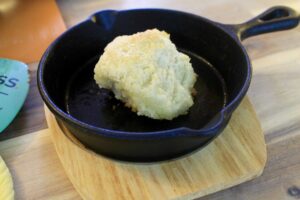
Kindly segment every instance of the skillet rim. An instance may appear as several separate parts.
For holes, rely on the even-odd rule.
[[[119,139],[141,139],[139,140],[148,139],[157,139],[184,136],[199,136],[212,137],[218,134],[218,130],[226,123],[226,125],[232,113],[240,103],[247,92],[252,78],[252,68],[250,59],[246,50],[239,39],[232,26],[213,21],[201,16],[194,14],[182,11],[170,9],[150,8],[140,8],[136,9],[114,10],[107,9],[96,12],[85,20],[75,25],[69,29],[52,42],[43,55],[39,63],[37,73],[37,81],[38,89],[44,101],[53,114],[65,122],[84,129],[88,130],[88,134],[102,135],[101,136]],[[46,63],[49,55],[56,45],[61,39],[63,37],[83,24],[89,22],[95,16],[107,11],[116,13],[137,12],[135,11],[143,12],[141,11],[167,12],[175,14],[182,14],[187,16],[196,18],[210,24],[229,36],[238,46],[242,52],[247,66],[247,76],[240,91],[229,104],[228,104],[217,113],[218,119],[214,125],[208,128],[194,129],[186,127],[179,127],[177,128],[159,131],[141,132],[134,132],[114,130],[94,126],[76,119],[62,110],[53,102],[48,94],[43,78]]]

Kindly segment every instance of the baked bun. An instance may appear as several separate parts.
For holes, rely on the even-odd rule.
[[[134,34],[116,37],[112,42],[107,45],[94,70],[94,78],[100,88],[104,88],[112,90],[116,98],[124,102],[126,106],[131,107],[137,114],[149,117],[155,119],[163,119],[170,120],[180,115],[186,114],[188,110],[193,104],[193,99],[191,94],[196,80],[196,76],[190,62],[190,58],[186,55],[177,51],[176,47],[171,41],[168,33],[154,29]]]

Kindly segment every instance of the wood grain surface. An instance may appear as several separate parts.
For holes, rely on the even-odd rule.
[[[63,125],[59,126],[55,118],[47,108],[46,115],[49,129],[53,137],[53,142],[61,162],[69,178],[83,199],[87,200],[98,199],[143,199],[147,200],[166,199],[173,199],[184,200],[197,198],[241,183],[261,175],[266,162],[266,147],[262,131],[254,110],[247,97],[246,97],[233,115],[228,126],[216,139],[203,149],[182,158],[165,162],[142,164],[115,161],[98,155],[84,147]]]
[[[266,168],[262,176],[256,179],[232,188],[203,198],[204,199],[276,199],[300,199],[300,157],[298,153],[300,148],[300,92],[299,88],[300,82],[300,27],[292,30],[263,35],[248,39],[243,42],[251,58],[253,65],[253,78],[248,95],[256,110],[264,132],[268,151],[268,159]],[[300,12],[300,0],[253,0],[249,1],[227,0],[163,0],[105,0],[101,1],[95,0],[59,0],[57,2],[67,27],[74,25],[98,10],[107,9],[124,9],[140,7],[161,7],[191,12],[224,23],[240,23],[260,13],[271,6],[284,5],[292,7]],[[46,127],[42,102],[36,88],[35,71],[37,64],[33,62],[30,66],[31,72],[31,89],[23,109],[16,119],[5,132],[0,134],[1,140],[39,130]],[[15,140],[22,140],[22,136]],[[4,145],[1,141],[0,149]],[[10,159],[6,155],[5,159]]]
[[[66,175],[61,165],[55,150],[51,139],[51,135],[47,129],[0,142],[0,153],[3,159],[6,163],[12,175],[14,184],[15,196],[16,200],[22,199],[29,200],[53,199],[54,200],[80,199]]]

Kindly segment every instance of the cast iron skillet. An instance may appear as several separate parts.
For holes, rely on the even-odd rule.
[[[59,123],[65,125],[77,139],[87,147],[101,154],[112,158],[129,161],[148,162],[170,159],[180,156],[204,146],[218,135],[227,124],[232,113],[240,103],[248,89],[251,77],[251,63],[241,41],[249,37],[265,33],[295,28],[299,22],[299,15],[292,9],[285,7],[273,7],[255,18],[245,23],[236,25],[226,25],[211,21],[202,17],[178,11],[159,9],[144,9],[117,11],[109,10],[97,12],[85,21],[70,29],[52,43],[41,59],[38,70],[38,85],[40,93],[47,106],[56,117]],[[189,55],[194,69],[198,76],[196,86],[197,94],[195,102],[188,115],[181,116],[171,121],[164,120],[160,121],[138,116],[122,105],[124,104],[116,100],[111,92],[98,88],[93,79],[93,69],[105,46],[117,36],[130,34],[155,28],[171,33],[171,39],[181,51]]]

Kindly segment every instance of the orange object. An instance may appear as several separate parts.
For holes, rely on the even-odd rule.
[[[0,57],[20,60],[27,63],[38,61],[50,43],[62,33],[66,28],[58,8],[54,0],[0,0]]]

